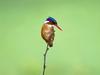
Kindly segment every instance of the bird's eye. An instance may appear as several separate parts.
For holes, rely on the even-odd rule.
[[[52,23],[57,24],[57,22],[55,21]]]

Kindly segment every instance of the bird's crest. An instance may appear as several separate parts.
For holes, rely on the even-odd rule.
[[[57,22],[53,17],[49,17],[45,20],[51,22],[53,22],[55,24],[57,24]]]

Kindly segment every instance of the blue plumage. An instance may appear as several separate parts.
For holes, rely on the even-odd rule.
[[[48,21],[52,22],[56,24],[57,24],[57,22],[54,18],[50,17],[49,17],[45,20]]]

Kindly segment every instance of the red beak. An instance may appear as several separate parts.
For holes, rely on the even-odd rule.
[[[54,25],[60,30],[63,31],[58,25]]]

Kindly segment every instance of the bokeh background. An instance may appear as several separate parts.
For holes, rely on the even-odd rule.
[[[63,31],[63,32],[56,29],[56,35],[53,48],[49,50],[47,58],[47,62],[46,75],[100,75],[100,0],[0,0],[0,75],[42,75],[43,54],[45,50],[46,46],[45,42],[42,39],[40,35],[41,27],[45,19],[49,16],[51,16],[58,20],[58,24],[62,27]]]

